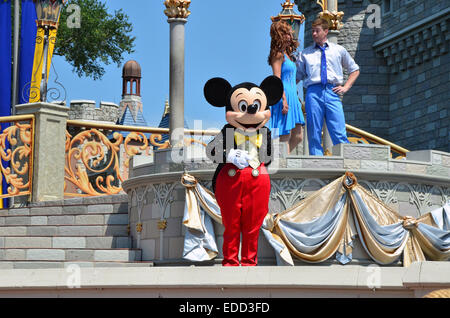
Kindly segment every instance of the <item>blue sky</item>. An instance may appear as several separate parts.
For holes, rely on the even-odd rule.
[[[203,97],[203,87],[208,79],[218,76],[226,78],[232,85],[247,81],[259,84],[265,77],[272,74],[271,68],[267,63],[270,45],[270,17],[278,15],[282,8],[283,0],[192,0],[190,7],[191,14],[186,25],[185,52],[185,119],[191,129],[195,120],[203,120],[202,129],[220,129],[225,123],[224,110],[210,106]],[[107,0],[109,12],[122,8],[129,17],[134,27],[133,34],[136,38],[135,53],[124,56],[124,63],[132,59],[138,61],[142,68],[142,77],[141,92],[144,108],[144,116],[149,126],[155,127],[159,124],[164,108],[165,101],[169,96],[169,25],[165,16],[163,0]],[[67,90],[67,101],[82,99],[95,100],[98,106],[101,100],[120,104],[122,90],[122,67],[115,64],[105,66],[106,73],[102,79],[95,81],[90,78],[80,78],[72,71],[72,67],[61,57],[56,56],[53,61],[61,82]],[[48,81],[52,82],[53,73]]]

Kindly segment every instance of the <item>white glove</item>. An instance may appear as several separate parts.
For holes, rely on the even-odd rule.
[[[249,162],[248,162],[251,158],[247,151],[236,149],[231,149],[228,154],[227,158],[227,162],[233,163],[234,165],[240,169],[242,169],[249,166]]]

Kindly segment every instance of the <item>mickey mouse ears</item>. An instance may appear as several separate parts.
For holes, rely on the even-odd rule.
[[[207,101],[212,105],[216,107],[223,107],[228,106],[229,102],[227,99],[227,94],[232,88],[231,84],[226,80],[222,78],[216,77],[208,80],[204,87],[204,95]]]
[[[222,78],[216,77],[208,80],[204,87],[204,95],[207,101],[212,105],[216,107],[223,107],[230,106],[229,95],[230,92],[241,85],[247,85],[256,86],[255,84],[249,83],[243,83],[238,85],[233,88],[230,83],[226,80]],[[261,90],[265,93],[268,102],[268,106],[271,106],[275,104],[281,99],[283,92],[283,85],[282,81],[278,77],[271,75],[264,79],[260,86]]]

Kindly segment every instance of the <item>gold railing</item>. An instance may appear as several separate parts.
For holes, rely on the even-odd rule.
[[[161,128],[137,127],[96,123],[83,121],[69,120],[67,124],[65,158],[66,156],[64,191],[65,196],[92,196],[108,194],[116,194],[122,191],[121,183],[128,178],[129,160],[136,154],[152,155],[152,149],[165,149],[170,147],[170,141],[162,142],[164,134],[169,134],[169,129]],[[207,145],[194,136],[215,136],[220,131],[207,131],[185,130],[185,135],[189,136],[184,139],[186,144],[198,144],[205,146]]]
[[[346,125],[347,133],[349,136],[348,138],[351,143],[362,143],[369,144],[370,142],[375,144],[384,145],[390,146],[391,150],[391,155],[395,152],[398,156],[394,159],[400,159],[406,157],[406,153],[410,151],[406,149],[384,139],[369,133],[365,131],[347,124]],[[351,137],[352,134],[358,137]]]
[[[104,124],[92,122],[69,120],[67,124],[65,158],[66,156],[65,171],[64,194],[69,197],[78,196],[92,196],[121,193],[122,189],[121,185],[128,177],[129,162],[132,157],[138,154],[152,155],[154,149],[165,149],[170,147],[170,141],[163,142],[163,135],[169,135],[169,129],[161,128],[122,126],[123,125]],[[372,143],[390,146],[392,151],[396,153],[401,157],[406,155],[407,150],[388,141],[349,125],[346,125],[349,136],[349,141],[353,143]],[[199,144],[206,147],[206,142],[199,140],[199,136],[214,136],[220,132],[216,130],[205,131],[201,130],[185,130],[185,145]]]
[[[16,116],[0,117],[0,124],[11,123],[11,125],[2,130],[0,136],[0,156],[2,160],[0,164],[1,169],[0,186],[5,179],[7,185],[7,189],[3,189],[0,193],[0,198],[4,198],[27,195],[31,197],[32,191],[33,161],[34,142],[35,120],[34,115],[22,115]]]
[[[169,135],[169,129],[145,127],[136,127],[70,120],[67,123],[65,150],[65,166],[64,189],[65,196],[91,196],[109,194],[116,194],[122,191],[121,183],[128,178],[129,159],[137,154],[145,154],[152,155],[154,149],[163,149],[171,147],[169,141],[163,142],[163,135]],[[21,115],[19,116],[0,117],[0,124],[10,123],[9,127],[0,129],[0,167],[1,171],[0,184],[5,181],[6,186],[0,194],[0,199],[9,197],[29,195],[31,201],[32,189],[35,123],[35,115]],[[396,159],[405,157],[408,150],[381,138],[350,125],[346,125],[349,138],[352,143],[372,143],[390,146],[392,153],[399,154]],[[206,137],[210,138],[218,134],[220,130],[185,130],[184,145],[195,145],[206,146],[207,142],[201,138]],[[58,151],[58,149],[46,149],[42,151]]]

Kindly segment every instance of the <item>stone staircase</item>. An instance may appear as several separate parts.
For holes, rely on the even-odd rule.
[[[27,207],[0,210],[0,269],[47,268],[63,268],[75,263],[81,267],[145,266],[152,266],[152,262],[141,262],[141,250],[132,248],[132,241],[128,234],[128,195],[123,195],[108,196],[87,198],[78,198],[34,204]]]

